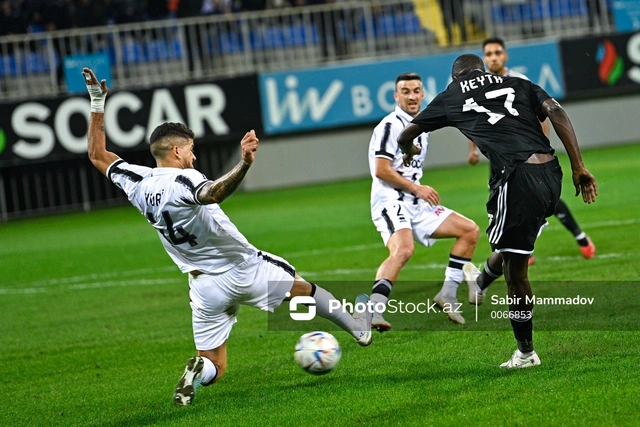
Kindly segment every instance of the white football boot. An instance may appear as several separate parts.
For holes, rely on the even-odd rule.
[[[385,332],[390,330],[392,326],[391,325],[387,320],[385,320],[381,313],[374,312],[371,324],[371,327],[379,332]]]
[[[357,312],[352,315],[358,324],[358,329],[354,331],[354,337],[357,343],[362,346],[367,346],[371,344],[372,340],[371,325],[372,323],[373,313],[368,303],[370,300],[369,296],[365,294],[361,294],[356,297],[354,307],[359,303],[363,303],[366,304],[367,309],[362,312]]]
[[[540,365],[541,363],[539,356],[534,351],[526,355],[520,352],[520,350],[516,350],[508,361],[501,364],[499,368],[518,369],[527,368]]]
[[[469,302],[470,304],[479,306],[484,302],[485,290],[481,290],[477,284],[477,279],[481,273],[479,269],[473,264],[469,262],[463,265],[463,271],[464,277],[469,289]]]
[[[445,312],[450,320],[455,323],[460,324],[465,324],[465,320],[462,315],[462,311],[459,308],[461,304],[458,302],[456,298],[446,297],[442,296],[440,292],[434,297],[433,301],[437,304],[437,306]]]

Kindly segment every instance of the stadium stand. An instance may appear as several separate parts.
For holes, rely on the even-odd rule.
[[[120,89],[142,85],[139,79],[133,77],[144,67],[147,85],[281,69],[344,60],[373,57],[405,55],[416,52],[435,51],[445,48],[439,35],[443,30],[435,0],[410,1],[404,0],[350,1],[316,5],[150,21],[149,16],[157,18],[165,16],[162,12],[148,13],[141,4],[130,13],[116,12],[105,15],[105,23],[146,18],[143,22],[8,35],[0,38],[0,97],[5,100],[22,99],[41,94],[32,90],[40,85],[26,83],[20,80],[47,81],[51,96],[66,92],[61,60],[66,56],[102,52],[108,52],[113,72],[113,84]],[[468,24],[474,30],[465,42],[475,43],[488,34],[502,36],[511,40],[536,37],[589,34],[595,31],[606,31],[613,26],[609,14],[604,14],[596,30],[591,23],[588,9],[594,0],[467,0],[464,5],[470,16]],[[0,10],[6,10],[11,1],[2,0]],[[167,16],[180,15],[177,8],[173,14],[167,9]],[[18,1],[13,4],[24,8],[27,3]],[[33,18],[37,12],[22,11]],[[51,8],[59,2],[50,2]],[[29,24],[25,28],[37,28]]]

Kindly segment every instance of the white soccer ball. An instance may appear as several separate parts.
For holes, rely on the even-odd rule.
[[[323,375],[332,371],[337,365],[341,357],[341,349],[339,344],[335,337],[330,333],[319,331],[303,334],[298,341],[295,348],[294,357],[296,362],[302,369],[311,374],[316,375]]]

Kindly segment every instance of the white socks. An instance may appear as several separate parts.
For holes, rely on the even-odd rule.
[[[445,279],[442,287],[441,294],[443,297],[456,298],[457,289],[463,279],[463,273],[461,269],[457,268],[447,267],[445,271]]]
[[[338,301],[331,293],[316,285],[316,290],[313,296],[316,302],[316,312],[319,316],[329,320],[354,336],[354,331],[359,328],[352,316],[347,312],[341,304],[336,308],[330,311],[330,301]]]
[[[202,357],[203,361],[204,361],[204,365],[201,376],[201,381],[202,385],[208,385],[214,381],[216,377],[218,371],[216,367],[212,361],[206,357]]]
[[[375,308],[378,303],[382,303],[386,306],[387,303],[389,298],[381,294],[377,293],[372,293],[370,299],[372,303],[372,306]],[[383,313],[378,313],[376,310],[375,314],[381,314]]]

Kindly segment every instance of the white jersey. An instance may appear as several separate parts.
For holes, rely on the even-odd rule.
[[[525,75],[521,73],[511,69],[505,67],[505,72],[504,76],[509,77],[516,77],[527,80],[529,81],[530,79]]]
[[[217,204],[201,205],[197,198],[197,193],[208,180],[203,174],[194,169],[164,168],[151,168],[127,163],[120,159],[110,165],[106,173],[110,180],[124,191],[132,203],[157,231],[166,251],[183,273],[196,270],[212,274],[220,274],[243,262],[258,252],[237,229]]]
[[[421,143],[422,147],[421,153],[414,156],[410,166],[403,166],[403,154],[398,145],[397,139],[404,127],[412,121],[413,117],[404,111],[400,107],[396,106],[395,110],[384,118],[375,128],[370,141],[368,154],[370,171],[373,180],[371,191],[371,210],[375,213],[392,201],[401,201],[405,203],[418,204],[419,200],[415,195],[392,187],[384,181],[376,177],[376,158],[385,158],[391,160],[391,167],[407,179],[418,184],[423,174],[422,167],[425,160],[428,146],[428,134],[421,134],[413,141]]]

